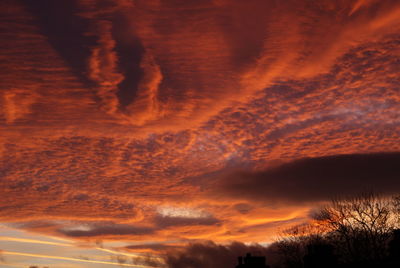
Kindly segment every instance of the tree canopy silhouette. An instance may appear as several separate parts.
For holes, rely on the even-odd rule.
[[[311,213],[312,220],[307,224],[295,226],[285,231],[281,240],[275,244],[281,255],[281,263],[283,267],[396,267],[400,267],[399,258],[394,257],[400,254],[400,205],[400,197],[393,196],[389,197],[383,196],[373,193],[365,193],[349,198],[336,198],[323,207]]]

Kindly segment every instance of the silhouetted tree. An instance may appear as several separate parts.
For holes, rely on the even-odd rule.
[[[296,268],[331,267],[364,267],[400,267],[400,241],[400,230],[396,230],[400,227],[400,197],[386,197],[371,193],[365,193],[355,197],[342,199],[336,199],[312,213],[312,219],[309,223],[298,225],[284,231],[280,240],[275,243],[274,247],[278,249],[281,260],[277,267]]]
[[[275,246],[277,247],[280,257],[280,261],[279,261],[283,267],[290,268],[294,268],[303,267],[303,258],[305,254],[305,248],[303,243],[299,240],[295,241],[289,239],[285,239],[276,243]]]
[[[344,199],[335,199],[328,205],[313,214],[313,217],[319,225],[327,227],[329,231],[328,234],[330,239],[334,240],[336,244],[340,244],[339,248],[343,249],[341,255],[349,261],[356,262],[380,262],[387,254],[387,244],[392,232],[398,225],[398,211],[394,198],[387,198],[379,196],[373,193],[365,193],[355,197]]]
[[[282,231],[280,240],[273,246],[279,249],[278,250],[280,257],[282,266],[288,268],[302,268],[306,266],[305,262],[309,261],[309,257],[305,258],[306,255],[310,253],[311,248],[316,248],[312,246],[323,245],[328,244],[324,235],[323,228],[312,224],[300,224],[287,229]]]

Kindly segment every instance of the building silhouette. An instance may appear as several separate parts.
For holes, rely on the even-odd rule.
[[[253,256],[249,253],[247,253],[245,257],[240,256],[239,258],[238,256],[238,266],[237,264],[236,268],[268,268],[270,267],[266,265],[266,257],[262,256]]]

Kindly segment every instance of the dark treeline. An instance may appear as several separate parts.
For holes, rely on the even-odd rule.
[[[400,197],[385,197],[370,193],[350,198],[333,200],[330,204],[310,214],[312,219],[309,223],[297,226],[283,232],[282,238],[270,246],[270,250],[275,253],[275,257],[272,261],[271,267],[282,268],[313,268],[322,267],[326,268],[383,267],[400,267]]]

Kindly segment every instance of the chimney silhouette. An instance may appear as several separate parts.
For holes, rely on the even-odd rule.
[[[268,268],[270,267],[266,265],[266,257],[262,256],[253,256],[249,253],[248,252],[244,258],[241,256],[238,257],[238,266],[237,264],[236,268]]]

